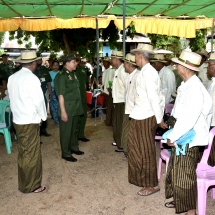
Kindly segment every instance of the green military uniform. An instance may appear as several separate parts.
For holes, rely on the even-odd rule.
[[[8,80],[8,77],[14,73],[14,69],[15,67],[13,63],[14,62],[8,61],[9,62],[5,63],[4,62],[0,64],[0,78],[2,78],[4,80]]]
[[[87,115],[87,107],[86,90],[86,84],[88,80],[86,69],[84,67],[78,66],[75,71],[75,74],[79,82],[79,88],[80,90],[81,98],[83,109],[84,114],[80,116],[80,127],[78,135],[78,138],[85,138],[85,136],[84,132],[86,123]]]
[[[46,110],[47,108],[47,100],[45,95],[47,90],[47,85],[50,81],[51,84],[52,80],[51,77],[49,73],[49,69],[44,66],[40,66],[40,67],[36,69],[34,74],[38,77],[41,83],[41,86],[43,93],[46,106]],[[40,127],[40,131],[41,135],[50,136],[50,134],[48,134],[46,130],[47,124],[47,120],[45,121],[43,121]]]
[[[54,83],[55,89],[57,95],[62,95],[64,98],[64,103],[66,112],[68,117],[68,121],[66,122],[62,121],[61,119],[61,115],[60,104],[58,114],[60,117],[59,123],[60,131],[60,141],[62,153],[62,157],[71,157],[71,151],[79,151],[78,140],[78,136],[80,120],[80,116],[83,114],[83,110],[80,91],[79,86],[79,82],[75,74],[75,72],[71,72],[69,71],[64,67],[56,76]]]

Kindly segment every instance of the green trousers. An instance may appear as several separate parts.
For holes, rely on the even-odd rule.
[[[82,102],[82,103],[84,114],[80,116],[80,125],[78,134],[78,138],[85,138],[85,132],[84,134],[86,122],[87,116],[87,104]]]
[[[71,150],[75,151],[79,151],[78,140],[78,135],[80,124],[80,116],[69,116],[67,122],[65,122],[60,119],[59,119],[60,137],[60,141],[62,153],[63,158],[64,157],[71,157]]]
[[[39,124],[18,125],[14,123],[15,130],[16,130],[18,145],[18,187],[21,192],[25,193],[29,193],[33,191],[41,186],[42,176],[42,165],[41,148],[39,130]]]

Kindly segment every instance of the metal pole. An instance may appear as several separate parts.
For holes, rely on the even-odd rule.
[[[214,30],[214,17],[212,20],[212,25],[211,38],[211,53],[213,53],[213,44]]]
[[[123,0],[123,54],[125,59],[126,51],[126,41],[125,43],[126,33],[125,31],[126,27],[126,16],[125,18],[126,14],[126,0]]]
[[[99,29],[98,22],[98,18],[96,18],[96,40],[97,54],[97,68],[96,79],[98,82],[99,72]]]

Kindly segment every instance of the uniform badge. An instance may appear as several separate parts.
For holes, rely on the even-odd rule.
[[[71,76],[70,75],[68,76],[69,80],[73,80]]]

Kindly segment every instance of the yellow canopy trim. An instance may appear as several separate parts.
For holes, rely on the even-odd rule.
[[[196,29],[201,29],[205,28],[212,27],[212,18],[201,19],[185,20],[172,19],[156,18],[144,18],[146,17],[139,18],[135,18],[126,18],[126,28],[133,20],[136,31],[140,33],[149,33],[166,35],[171,36],[176,36],[188,38],[192,38],[196,36]],[[96,17],[81,17],[83,18],[62,19],[58,18],[36,19],[24,19],[24,18],[0,20],[0,32],[10,31],[14,31],[20,28],[26,31],[42,31],[58,29],[83,28],[91,28],[96,29]],[[123,28],[123,19],[112,15],[108,16],[98,17],[98,24],[99,28],[106,28],[109,24],[112,19],[116,25],[121,31]]]

